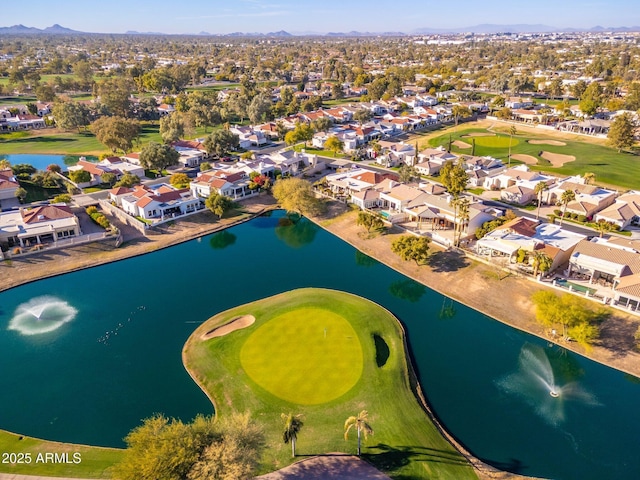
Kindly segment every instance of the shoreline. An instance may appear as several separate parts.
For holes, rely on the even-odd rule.
[[[165,228],[163,233],[151,233],[150,237],[145,237],[130,227],[123,225],[118,221],[113,222],[124,232],[136,232],[127,236],[121,247],[115,247],[110,239],[62,249],[48,250],[0,263],[0,277],[5,277],[0,285],[0,293],[31,282],[127,259],[157,251],[227,229],[246,222],[270,210],[278,208],[272,197],[260,195],[249,199],[241,205],[241,210],[237,216],[219,219],[208,211],[179,220],[173,225]]]
[[[310,218],[315,224],[333,234],[361,252],[419,283],[441,294],[504,324],[540,338],[594,361],[627,374],[640,377],[640,353],[634,349],[633,334],[640,323],[638,318],[617,309],[608,309],[610,316],[602,325],[601,337],[589,352],[574,342],[558,342],[545,333],[545,328],[535,320],[535,308],[530,299],[531,293],[543,289],[558,293],[556,289],[541,283],[507,274],[497,267],[490,266],[454,252],[449,252],[431,243],[431,256],[439,256],[435,267],[426,265],[418,266],[411,262],[405,262],[391,252],[391,244],[394,239],[406,233],[393,230],[383,235],[367,239],[361,238],[360,233],[364,232],[363,228],[355,225],[355,212],[346,210],[332,218],[318,217]],[[447,268],[447,261],[454,265]],[[627,338],[627,342],[623,342],[622,335]],[[496,291],[495,297],[491,292]]]
[[[328,206],[334,212],[322,217],[308,217],[314,224],[339,238],[366,255],[437,292],[504,324],[551,342],[544,330],[535,320],[530,296],[533,291],[551,288],[527,279],[510,276],[499,278],[498,269],[431,245],[431,256],[438,260],[427,267],[403,261],[390,250],[390,243],[403,234],[393,229],[386,234],[366,239],[362,238],[363,229],[355,224],[356,211],[335,202]],[[95,248],[94,243],[65,250],[73,253],[61,254],[57,251],[44,252],[14,260],[10,266],[0,263],[0,273],[4,267],[9,272],[8,281],[0,284],[0,292],[34,281],[142,255],[188,241],[238,225],[279,207],[270,196],[260,196],[242,204],[242,213],[234,217],[213,221],[213,214],[208,212],[179,221],[170,231],[147,238],[132,238],[119,248]],[[597,344],[589,353],[577,345],[553,342],[591,360],[632,375],[640,376],[640,354],[632,349],[615,350]],[[431,411],[418,382],[416,398],[446,439],[469,460],[480,479],[507,478],[531,478],[496,469],[477,459],[449,435]],[[606,320],[616,324],[606,331],[614,338],[620,324],[630,325],[635,332],[638,319],[612,309],[613,320]],[[498,292],[495,297],[491,295],[492,290]],[[409,361],[410,368],[413,372],[413,365]]]
[[[453,252],[449,252],[431,243],[432,265],[418,266],[410,262],[405,262],[391,252],[390,246],[393,240],[403,234],[393,229],[382,235],[366,239],[361,236],[363,229],[355,224],[355,212],[341,204],[333,203],[332,207],[335,211],[322,217],[306,217],[313,223],[351,245],[356,249],[417,282],[441,294],[504,324],[546,340],[594,361],[640,378],[640,353],[635,348],[633,335],[640,324],[639,318],[616,309],[609,309],[611,315],[603,324],[600,338],[589,352],[575,343],[558,342],[546,334],[544,328],[535,320],[534,307],[530,299],[532,293],[541,289],[558,292],[545,284],[507,274],[497,267],[490,266]],[[0,284],[1,292],[35,281],[146,254],[205,236],[248,221],[268,211],[280,208],[271,196],[262,195],[243,202],[241,214],[232,217],[214,220],[210,211],[180,220],[164,232],[146,238],[138,234],[126,239],[120,248],[113,247],[110,242],[97,242],[59,250],[46,251],[0,264],[0,273],[6,269],[8,279]]]

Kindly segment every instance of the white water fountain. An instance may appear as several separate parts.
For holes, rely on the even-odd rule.
[[[588,405],[595,406],[600,405],[594,396],[579,386],[577,382],[568,382],[562,385],[556,380],[553,369],[543,348],[532,345],[525,345],[521,350],[518,361],[518,370],[498,381],[498,385],[506,392],[520,397],[536,411],[545,421],[555,426],[565,421],[566,402],[575,401]]]
[[[8,330],[15,330],[24,335],[37,335],[51,332],[58,329],[64,324],[73,320],[77,314],[77,310],[72,306],[66,302],[56,297],[50,296],[40,296],[32,299],[18,306],[8,326]]]

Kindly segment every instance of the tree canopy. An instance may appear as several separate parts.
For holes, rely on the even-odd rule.
[[[205,206],[220,218],[228,211],[235,207],[235,202],[229,197],[215,193],[212,193],[205,201]]]
[[[114,475],[121,480],[172,480],[249,479],[255,474],[260,452],[264,444],[262,428],[251,420],[247,414],[236,414],[228,420],[215,422],[213,417],[197,416],[192,423],[186,424],[179,420],[167,418],[160,414],[144,420],[142,425],[131,431],[125,439],[127,446],[121,462],[114,467]]]
[[[128,119],[121,117],[102,117],[94,122],[90,127],[98,140],[114,152],[120,150],[125,153],[131,150],[133,146],[133,140],[138,137],[140,130],[140,124],[135,120]]]
[[[391,246],[391,250],[400,256],[404,261],[413,260],[418,265],[426,263],[429,257],[429,247],[430,239],[426,237],[417,237],[410,235],[406,235],[400,237],[393,242]]]
[[[442,167],[440,171],[440,181],[454,197],[458,197],[463,192],[467,185],[469,177],[461,164],[455,164],[449,160]]]
[[[321,200],[316,197],[313,191],[311,183],[301,178],[285,178],[276,181],[272,189],[272,193],[274,197],[285,210],[303,215],[316,215],[322,212],[323,208],[323,204]]]
[[[205,148],[208,154],[224,155],[228,151],[237,148],[239,145],[239,139],[238,135],[232,133],[227,130],[221,129],[223,130],[217,130],[211,133],[203,142]]]
[[[612,123],[607,138],[607,143],[619,152],[632,146],[635,142],[634,137],[636,126],[636,124],[631,114],[626,112],[621,115],[617,116]]]
[[[161,171],[172,165],[176,164],[180,156],[180,154],[171,146],[164,144],[159,144],[151,141],[147,146],[143,148],[140,154],[140,164],[147,169],[153,169]]]
[[[571,294],[564,294],[560,297],[550,291],[542,290],[533,294],[532,300],[536,307],[536,318],[543,325],[547,327],[561,326],[563,330],[562,338],[573,338],[585,348],[590,348],[599,335],[599,329],[597,324],[603,315],[603,311],[593,311],[588,301]]]
[[[366,229],[368,233],[373,229],[378,230],[384,228],[384,223],[381,217],[378,214],[362,211],[358,213],[358,216],[356,222],[357,225],[361,225]]]

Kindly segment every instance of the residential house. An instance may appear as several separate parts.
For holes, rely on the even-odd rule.
[[[88,172],[91,176],[90,181],[78,184],[79,188],[85,188],[103,183],[101,177],[106,173],[111,173],[115,175],[116,180],[119,180],[123,175],[127,173],[138,176],[140,178],[144,177],[144,170],[141,166],[124,161],[119,157],[109,157],[97,163],[89,162],[82,156],[77,164],[69,167],[68,170],[73,171],[83,170]]]
[[[170,143],[178,152],[179,148],[190,149],[199,151],[202,155],[202,159],[205,160],[209,159],[210,157],[205,146],[204,147],[203,139],[197,139],[193,140],[180,140]]]
[[[7,199],[11,199],[15,198],[15,194],[20,186],[11,168],[7,168],[9,169],[0,170],[0,200]]]
[[[494,190],[509,189],[514,186],[527,188],[520,193],[515,189],[508,190],[505,194],[500,196],[506,201],[510,201],[514,203],[525,204],[532,199],[527,199],[528,191],[529,190],[534,191],[536,185],[540,182],[544,182],[550,187],[556,183],[556,178],[539,172],[530,171],[526,165],[520,165],[492,174],[486,177],[482,186],[488,190]]]
[[[259,129],[255,129],[249,126],[240,126],[237,125],[230,127],[229,131],[239,137],[239,146],[244,149],[248,149],[252,147],[259,147],[267,144],[268,142],[263,132]]]
[[[190,189],[194,197],[201,198],[206,198],[213,194],[217,194],[226,196],[237,200],[260,193],[256,190],[249,189],[250,180],[249,175],[245,172],[241,170],[233,172],[215,169],[199,173],[197,177],[190,184]]]
[[[415,147],[409,144],[405,144],[404,142],[394,142],[381,140],[377,143],[381,148],[379,155],[376,158],[376,162],[381,165],[388,168],[404,164],[411,165],[415,164],[416,156]]]
[[[298,153],[294,150],[282,150],[268,155],[268,158],[275,163],[283,176],[293,175],[292,176],[300,175],[305,168],[315,166],[317,162],[317,156],[313,154],[309,154],[303,151]]]
[[[48,243],[56,243],[60,240],[82,235],[79,220],[68,206],[60,204],[55,204],[26,209],[22,208],[18,211],[0,213],[0,245],[6,249],[14,246],[27,247]]]
[[[614,203],[596,214],[594,217],[595,222],[602,220],[618,225],[622,230],[631,225],[640,225],[640,191],[631,191],[616,198]]]
[[[611,288],[611,295],[612,303],[636,311],[640,310],[640,242],[626,239],[605,239],[596,237],[589,241],[584,240],[577,245],[571,257],[569,267],[566,273],[568,278],[577,277],[581,279],[586,278],[590,284],[597,284]]]
[[[476,252],[481,255],[485,255],[491,258],[498,257],[508,259],[509,263],[516,263],[518,250],[523,250],[529,253],[541,251],[552,259],[551,272],[568,262],[577,245],[583,240],[585,236],[565,230],[554,224],[543,223],[522,217],[518,217],[504,224],[477,241],[476,246]],[[534,260],[530,254],[529,261]]]
[[[422,151],[418,155],[417,163],[414,166],[418,174],[430,176],[437,175],[442,167],[447,161],[451,161],[455,162],[458,158],[457,155],[447,152],[444,147],[439,147],[437,148],[428,148]]]
[[[371,208],[378,206],[377,201],[379,195],[372,196],[375,187],[386,179],[397,180],[397,175],[390,173],[383,173],[361,168],[356,168],[344,171],[340,171],[334,174],[330,174],[325,177],[328,187],[334,194],[341,195],[347,198],[362,209]],[[367,201],[364,194],[370,190]]]
[[[518,109],[524,109],[531,108],[535,105],[531,98],[517,97],[510,97],[505,100],[505,106],[513,110]]]
[[[132,193],[120,197],[119,201],[122,209],[131,216],[153,221],[163,221],[170,218],[174,218],[200,210],[204,208],[204,203],[187,188],[179,189],[167,184],[162,184],[151,187],[145,186],[135,186]]]
[[[561,202],[562,194],[569,189],[575,192],[575,200],[569,203],[566,210],[567,212],[590,217],[614,203],[616,198],[617,192],[593,185],[588,185],[584,183],[584,179],[578,176],[574,176],[565,179],[559,182],[550,189],[546,198],[547,203],[552,204],[556,204]]]
[[[163,104],[165,103],[161,104],[157,107],[158,112],[161,117],[164,116],[168,115],[174,112],[175,111],[175,107],[173,105],[169,104]]]

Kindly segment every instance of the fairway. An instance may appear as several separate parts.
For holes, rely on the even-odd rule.
[[[532,170],[543,171],[557,176],[582,175],[587,171],[596,174],[596,183],[600,185],[640,189],[640,164],[639,157],[631,153],[619,153],[614,149],[598,143],[594,143],[595,139],[574,134],[564,134],[558,137],[563,141],[557,140],[558,132],[532,132],[530,128],[523,126],[513,137],[511,150],[512,160],[529,164]],[[453,154],[469,154],[468,149],[457,148],[456,140],[471,141],[470,136],[474,135],[475,145],[475,155],[482,156],[488,155],[507,162],[509,152],[509,134],[499,133],[494,136],[481,136],[485,134],[493,134],[501,128],[492,125],[492,131],[485,128],[470,128],[456,132],[451,130],[429,139],[428,144],[432,147],[444,146],[446,149],[451,141]],[[549,153],[542,157],[543,152]]]
[[[347,320],[327,310],[316,308],[301,308],[274,318],[260,327],[250,336],[242,347],[240,355],[241,363],[248,376],[264,389],[276,396],[293,403],[308,405],[324,403],[339,397],[349,391],[356,383],[362,374],[363,364],[362,349],[356,333]]]
[[[183,362],[188,372],[213,402],[217,417],[226,418],[235,412],[247,412],[265,428],[265,446],[258,473],[272,472],[293,462],[290,446],[283,443],[281,413],[301,415],[305,424],[297,438],[297,455],[319,455],[331,452],[355,453],[357,441],[354,434],[345,442],[343,426],[347,418],[367,409],[374,434],[361,444],[364,458],[397,480],[437,478],[473,479],[477,477],[467,460],[445,440],[422,407],[417,397],[416,380],[408,362],[403,329],[393,314],[369,300],[343,292],[314,288],[305,288],[291,291],[236,307],[215,315],[198,327],[187,341],[183,350]],[[255,317],[255,323],[243,322],[243,328],[226,330],[226,335],[210,337],[206,334],[247,316]]]

